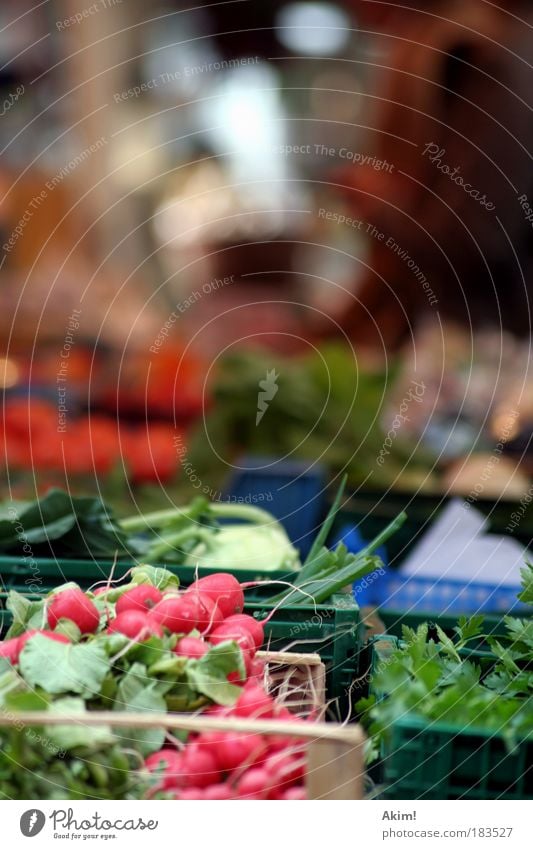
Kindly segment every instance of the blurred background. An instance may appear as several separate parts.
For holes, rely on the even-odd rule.
[[[533,394],[529,364],[533,194],[531,159],[531,33],[529,3],[446,2],[410,3],[231,0],[215,3],[126,0],[3,0],[0,10],[0,245],[0,381],[3,391],[2,465],[4,498],[30,498],[57,484],[75,493],[97,491],[120,509],[178,503],[197,491],[216,499],[247,457],[299,460],[308,471],[321,463],[331,480],[348,471],[350,491],[439,497],[455,491],[476,501],[525,498],[531,489]]]

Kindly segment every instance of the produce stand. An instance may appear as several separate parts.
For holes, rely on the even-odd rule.
[[[318,654],[326,667],[326,687],[327,699],[337,701],[339,717],[345,718],[350,703],[349,690],[358,674],[363,635],[359,607],[350,593],[336,593],[328,603],[313,605],[288,605],[276,611],[265,627],[265,643],[273,651],[294,650]],[[112,561],[66,560],[39,558],[34,561],[35,565],[31,575],[39,577],[39,596],[65,581],[76,581],[84,590],[97,582],[105,581],[112,572],[115,580],[124,577],[134,563],[118,560],[114,566]],[[28,593],[28,567],[23,558],[0,557],[0,573],[4,589]],[[274,585],[270,587],[255,587],[247,590],[245,612],[262,621],[273,609],[267,602],[268,594],[280,589]],[[291,581],[295,573],[277,573],[259,576],[252,570],[236,570],[235,575],[242,581],[270,580]],[[177,575],[183,588],[195,581],[196,570],[192,567],[165,564],[165,568]],[[215,569],[200,569],[200,576],[216,573]],[[9,624],[9,616],[3,611],[5,625]]]
[[[308,743],[307,756],[306,788],[310,800],[354,800],[363,798],[364,767],[363,762],[364,734],[358,725],[345,726],[326,723],[295,724],[288,722],[265,720],[224,719],[175,714],[151,714],[128,712],[102,711],[84,714],[83,724],[91,727],[106,726],[121,728],[149,729],[163,727],[168,729],[202,733],[213,731],[231,732],[247,734],[276,735],[300,739]],[[80,724],[79,714],[51,716],[46,711],[18,713],[10,716],[0,713],[0,727],[11,726],[39,727],[43,726]]]

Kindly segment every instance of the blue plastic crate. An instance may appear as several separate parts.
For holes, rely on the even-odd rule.
[[[530,607],[518,601],[517,596],[521,589],[520,586],[498,586],[491,583],[467,583],[453,579],[402,575],[401,572],[386,570],[385,574],[370,586],[365,597],[357,592],[356,597],[360,605],[370,604],[383,609],[414,611],[437,615],[445,613],[455,614],[500,613],[530,611]]]

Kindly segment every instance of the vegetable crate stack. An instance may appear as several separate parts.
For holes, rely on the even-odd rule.
[[[163,568],[135,567],[129,583],[117,588],[108,583],[93,594],[69,583],[40,599],[30,601],[13,592],[10,599],[14,619],[0,648],[0,794],[5,798],[46,799],[137,799],[255,799],[356,798],[360,795],[363,772],[361,757],[363,735],[359,729],[320,723],[324,708],[324,669],[319,657],[257,651],[264,641],[263,625],[243,612],[244,594],[236,577],[222,573],[201,578],[184,592],[179,590],[177,577]]]
[[[16,505],[17,523],[11,518],[0,523],[0,548],[5,554],[0,560],[6,605],[17,621],[39,626],[38,617],[30,612],[33,597],[52,591],[61,580],[73,580],[83,589],[92,588],[95,595],[104,593],[108,603],[116,603],[120,614],[120,598],[132,574],[138,579],[148,567],[132,567],[132,563],[163,560],[162,575],[168,568],[185,586],[194,585],[196,576],[216,581],[224,563],[231,563],[246,593],[245,612],[257,621],[248,628],[261,635],[265,646],[278,651],[291,648],[319,653],[327,668],[327,697],[337,703],[339,718],[345,719],[351,711],[352,685],[358,674],[362,634],[358,607],[351,595],[340,591],[381,564],[374,552],[404,521],[401,515],[362,551],[352,555],[342,543],[330,551],[325,544],[342,499],[343,484],[303,563],[276,518],[256,506],[207,502],[201,497],[183,507],[116,521],[100,499],[75,497],[56,489],[35,503]],[[166,606],[172,611],[173,599],[157,605],[160,626],[166,624],[160,611]],[[31,557],[19,555],[22,538],[31,550]],[[131,614],[125,626],[129,631],[137,626]],[[228,519],[242,524],[219,524]],[[106,560],[116,554],[116,561]],[[156,595],[149,603],[156,605]]]

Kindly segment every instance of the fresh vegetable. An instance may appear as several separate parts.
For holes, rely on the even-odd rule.
[[[264,644],[264,628],[260,622],[247,614],[242,613],[240,614],[233,614],[225,619],[225,626],[235,626],[246,629],[253,638],[256,649],[258,649]]]
[[[185,559],[185,564],[195,566],[199,561],[204,568],[216,569],[223,571],[230,569],[248,568],[263,572],[282,570],[290,571],[299,568],[298,552],[292,545],[284,529],[271,518],[270,524],[262,526],[237,525],[221,528],[212,544],[204,541],[195,546]]]
[[[112,558],[116,555],[128,555],[135,552],[135,545],[129,543],[126,536],[115,520],[112,511],[99,498],[79,496],[57,489],[52,489],[39,500],[32,502],[6,502],[0,506],[0,551],[7,554],[22,554],[23,545],[31,545],[32,557],[71,557]],[[13,510],[18,520],[13,522]]]
[[[237,578],[230,574],[226,573],[220,573],[202,577],[190,586],[188,593],[192,595],[199,593],[210,598],[218,607],[224,618],[228,617],[234,614],[242,612],[244,605],[244,593]]]
[[[119,633],[124,635],[131,639],[147,639],[152,635],[163,637],[163,630],[161,626],[144,612],[142,610],[126,609],[118,614],[110,623],[108,627],[108,633]]]
[[[151,620],[158,623],[174,633],[187,634],[194,630],[200,630],[203,634],[222,622],[222,615],[216,604],[208,596],[198,593],[187,595],[166,597],[155,606],[148,616]]]
[[[141,610],[147,612],[162,600],[163,595],[157,587],[144,584],[130,589],[119,598],[116,604],[116,613],[120,614],[128,610]]]
[[[483,615],[468,619],[462,616],[455,630],[455,639],[450,639],[441,628],[437,628],[439,642],[428,638],[428,624],[421,624],[416,631],[404,626],[402,643],[378,668],[373,677],[373,690],[387,696],[378,700],[375,695],[360,701],[357,707],[362,711],[370,736],[369,759],[378,758],[382,745],[387,743],[395,721],[407,714],[433,722],[459,726],[464,730],[480,728],[500,733],[510,749],[530,734],[533,724],[533,620],[504,617],[505,632],[497,636],[482,637]],[[529,565],[523,571],[521,600],[533,604],[533,567]],[[478,645],[482,638],[494,655],[486,661],[473,659],[469,649]]]
[[[82,720],[87,711],[107,709],[155,712],[205,710],[214,715],[241,718],[258,717],[298,721],[259,684],[264,664],[253,662],[260,633],[251,617],[233,613],[210,632],[214,612],[223,617],[215,602],[198,587],[179,595],[175,577],[162,568],[133,567],[128,584],[109,585],[96,596],[68,583],[38,601],[30,601],[12,590],[6,603],[14,618],[6,640],[0,643],[0,655],[9,661],[0,667],[0,710],[37,709],[77,716],[76,723],[48,727],[46,736],[64,753],[59,759],[54,748],[17,746],[13,729],[0,729],[0,794],[31,799],[47,798],[46,779],[51,774],[69,798],[232,798],[278,798],[289,787],[302,786],[303,772],[293,759],[295,740],[289,737],[226,733],[195,735],[170,743],[164,728],[130,729],[126,739],[110,727],[90,728]],[[227,574],[223,578],[225,609],[232,611],[241,604],[242,588]],[[8,765],[17,750],[26,769],[15,775]],[[66,632],[35,627],[48,619],[50,625]],[[220,580],[206,583],[211,592],[220,587]],[[207,625],[203,638],[193,625]],[[179,613],[183,630],[175,631]],[[163,592],[163,598],[151,608],[147,602],[156,601]],[[153,618],[163,609],[160,623]],[[274,760],[279,751],[287,757]],[[126,609],[119,603],[126,597]]]
[[[177,655],[187,657],[198,660],[204,656],[209,650],[210,646],[200,638],[190,637],[182,637],[177,644],[174,650]]]
[[[397,367],[366,371],[350,344],[335,343],[324,345],[303,356],[278,358],[270,351],[269,363],[278,375],[278,390],[270,411],[256,425],[256,406],[249,400],[257,397],[257,388],[265,375],[265,351],[247,350],[234,351],[219,360],[217,371],[211,386],[215,402],[202,420],[198,422],[188,438],[187,458],[199,477],[215,489],[221,489],[229,465],[244,454],[260,457],[292,457],[307,460],[313,465],[318,458],[336,473],[347,470],[351,485],[380,488],[409,486],[415,489],[431,487],[435,482],[433,453],[423,449],[402,429],[389,448],[385,464],[375,463],[384,444],[390,425],[383,420],[387,394],[400,377]]]

